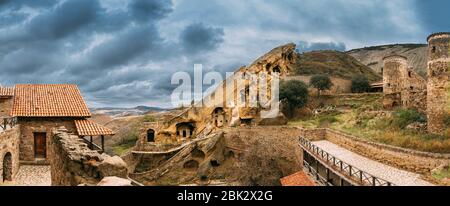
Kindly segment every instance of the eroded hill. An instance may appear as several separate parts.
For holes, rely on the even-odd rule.
[[[393,45],[386,45],[370,47],[363,48],[351,50],[346,53],[352,56],[365,65],[371,68],[379,74],[381,74],[383,65],[382,59],[386,56],[396,54],[404,56],[408,58],[408,65],[413,68],[413,70],[426,79],[426,75],[427,59],[428,58],[427,51],[427,44],[395,44]]]
[[[367,77],[371,81],[376,81],[381,79],[381,76],[379,75],[373,70],[353,57],[345,53],[336,51],[315,51],[299,54],[299,60],[294,69],[294,75],[305,75],[324,74],[328,74],[334,77],[337,77],[345,79],[350,79],[354,76],[359,74]]]

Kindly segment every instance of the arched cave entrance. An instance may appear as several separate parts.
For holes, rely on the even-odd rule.
[[[203,160],[205,157],[206,156],[204,152],[196,148],[191,152],[192,159],[193,158]]]
[[[277,66],[273,68],[273,73],[277,73],[280,74],[281,73],[281,69],[277,64]]]
[[[147,129],[147,142],[155,142],[155,131],[153,129],[149,129],[148,131]]]
[[[10,152],[6,153],[3,159],[3,181],[12,181],[12,156]]]
[[[199,162],[198,162],[194,160],[190,160],[186,162],[185,162],[183,166],[184,170],[185,169],[193,170],[198,169],[199,165]]]

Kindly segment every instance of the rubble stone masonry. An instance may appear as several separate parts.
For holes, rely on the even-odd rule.
[[[18,118],[21,126],[20,151],[20,159],[26,161],[35,161],[35,146],[34,133],[46,133],[46,144],[48,149],[51,141],[52,136],[51,133],[53,129],[63,126],[71,133],[77,132],[76,130],[73,118]],[[46,159],[47,161],[52,158],[51,150],[47,149],[46,154]]]
[[[10,112],[12,108],[13,103],[12,98],[4,98],[0,97],[0,117],[6,117],[10,116]]]
[[[104,177],[112,177],[127,178],[128,172],[127,165],[120,157],[116,156],[112,157],[106,154],[100,154],[99,152],[89,149],[88,145],[76,135],[69,134],[67,129],[62,128],[52,130],[52,140],[50,144],[53,156],[50,160],[52,184],[54,186],[76,186],[81,184],[86,185],[97,185]]]
[[[429,46],[428,47],[428,52],[429,56],[428,63],[427,107],[428,127],[429,132],[438,135],[450,135],[450,129],[449,125],[450,121],[450,51],[450,33],[437,33],[431,35],[428,39]]]
[[[392,109],[399,106],[406,108],[416,109],[422,112],[426,112],[426,81],[410,68],[408,68],[407,62],[407,58],[399,55],[392,55],[384,58],[383,81],[384,96],[383,101],[384,108],[388,109]]]
[[[0,131],[0,186],[3,182],[4,173],[7,173],[11,174],[13,180],[19,169],[19,138],[20,134],[19,125],[5,131]],[[4,162],[7,155],[11,157],[11,158],[8,162]],[[4,165],[8,171],[4,171]]]

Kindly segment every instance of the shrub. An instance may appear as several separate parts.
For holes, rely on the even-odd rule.
[[[145,115],[142,120],[144,122],[155,122],[156,120],[156,118],[154,116],[150,115]]]
[[[318,95],[320,96],[321,91],[327,90],[331,88],[333,85],[329,76],[330,75],[323,74],[319,74],[321,75],[315,75],[311,77],[310,84],[312,87],[317,89],[318,91]]]
[[[286,107],[286,113],[285,111],[286,116],[292,117],[292,115],[293,111],[297,108],[301,108],[305,106],[308,100],[308,90],[307,86],[304,82],[296,80],[291,80],[289,81],[285,81],[281,82],[280,89],[280,101],[284,102]]]
[[[394,112],[393,119],[393,125],[399,128],[403,129],[408,125],[415,122],[424,123],[427,121],[425,115],[421,113],[416,110],[412,109],[398,109]]]
[[[362,75],[358,75],[352,78],[351,89],[353,93],[359,93],[366,92],[370,89],[370,85],[369,81],[366,76]]]

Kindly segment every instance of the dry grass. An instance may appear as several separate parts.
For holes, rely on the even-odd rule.
[[[399,115],[394,115],[391,117],[375,117],[365,112],[369,108],[376,108],[378,103],[372,99],[369,101],[362,101],[363,103],[354,100],[346,101],[344,100],[342,104],[349,104],[354,105],[353,109],[344,113],[338,113],[322,115],[318,117],[300,119],[290,122],[289,125],[300,126],[306,128],[321,128],[326,127],[341,131],[362,138],[377,142],[400,147],[429,152],[442,153],[450,153],[450,138],[441,136],[426,134],[428,133],[412,130],[404,129],[405,124],[409,124],[411,119],[421,119],[417,115],[410,112],[404,112]]]

